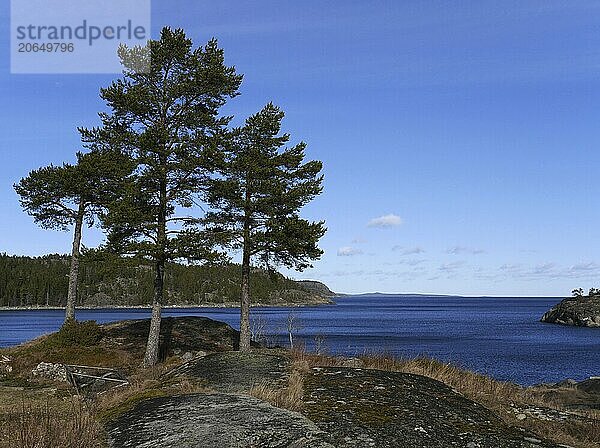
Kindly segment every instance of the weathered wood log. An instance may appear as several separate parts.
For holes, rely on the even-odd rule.
[[[88,390],[95,387],[106,388],[107,384],[112,384],[109,388],[124,386],[129,384],[128,379],[118,371],[111,368],[90,366],[72,365],[66,365],[67,378],[79,395],[84,389]]]

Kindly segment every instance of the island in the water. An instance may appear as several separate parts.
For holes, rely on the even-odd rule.
[[[563,300],[548,311],[541,317],[541,321],[551,323],[566,325],[588,327],[600,327],[600,295],[594,294],[585,296],[578,294]]]

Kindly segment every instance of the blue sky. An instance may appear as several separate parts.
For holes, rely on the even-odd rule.
[[[321,244],[326,253],[314,268],[293,277],[319,279],[340,293],[374,291],[501,295],[566,295],[575,287],[600,286],[599,189],[595,176],[600,160],[600,2],[570,1],[491,2],[393,1],[214,2],[173,0],[152,2],[152,30],[155,38],[162,26],[183,27],[197,45],[217,36],[229,63],[246,76],[239,95],[224,110],[241,120],[272,100],[286,111],[285,127],[294,140],[306,140],[309,157],[324,160],[325,192],[303,211],[306,217],[326,220],[329,230]],[[97,90],[115,78],[110,75],[11,75],[8,38],[0,46],[0,180],[0,252],[34,255],[69,251],[70,234],[41,230],[20,209],[12,184],[34,167],[73,159],[79,144],[76,127],[98,124],[96,113],[103,108]],[[0,33],[9,36],[9,10],[6,1],[0,8]],[[102,240],[98,230],[86,234],[85,243],[92,247]]]

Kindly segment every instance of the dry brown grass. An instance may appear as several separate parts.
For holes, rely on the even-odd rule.
[[[289,372],[285,386],[278,388],[267,382],[260,383],[251,388],[248,394],[278,407],[296,411],[301,409],[303,405],[304,385],[304,375],[309,371],[310,367],[309,363],[305,360],[301,359],[299,355],[295,355],[289,369]],[[294,352],[304,352],[295,350]]]
[[[131,377],[129,385],[112,389],[93,397],[84,400],[71,396],[72,391],[66,385],[52,388],[28,384],[28,387],[0,387],[0,448],[100,448],[106,446],[103,423],[124,413],[143,400],[163,396],[207,391],[202,384],[187,378],[166,379],[162,376],[180,361],[176,359],[169,359],[164,363],[152,369],[137,369]]]
[[[76,345],[63,347],[53,346],[47,346],[44,342],[48,336],[44,336],[29,343],[0,351],[0,353],[10,357],[13,361],[11,364],[14,370],[12,376],[17,377],[27,377],[33,368],[42,362],[83,365],[118,368],[128,372],[134,371],[141,361],[125,350],[110,348],[99,345],[91,346],[80,346]]]
[[[87,407],[80,401],[73,401],[67,390],[30,389],[0,388],[0,448],[102,447],[104,443],[102,423],[118,416],[131,409],[142,400],[155,397],[208,391],[202,383],[190,378],[167,378],[163,375],[180,362],[175,356],[153,369],[139,369],[139,361],[130,354],[95,346],[87,347],[49,347],[39,341],[1,352],[13,357],[15,370],[10,381],[17,385],[38,361],[63,362],[66,358],[71,363],[118,366],[130,372],[130,385],[110,390],[96,397],[94,407]],[[580,448],[600,448],[600,416],[598,412],[580,412],[588,420],[561,422],[551,422],[530,418],[520,421],[516,419],[513,406],[541,406],[561,410],[561,404],[537,390],[495,380],[489,377],[462,369],[454,365],[427,358],[401,359],[383,354],[364,355],[357,358],[347,358],[308,353],[300,347],[292,351],[292,361],[286,383],[280,388],[268,383],[261,383],[250,389],[249,394],[279,407],[294,410],[301,410],[304,391],[304,376],[313,366],[341,366],[367,368],[423,375],[445,383],[466,397],[494,411],[510,424],[521,426],[553,441]]]
[[[249,392],[250,395],[267,402],[277,407],[283,408],[296,411],[301,409],[303,404],[302,400],[304,392],[303,381],[303,376],[300,372],[294,371],[289,375],[285,388],[274,388],[271,384],[264,382],[252,387]]]
[[[548,400],[534,388],[524,388],[513,383],[498,381],[490,377],[463,369],[455,365],[424,357],[408,359],[397,358],[386,354],[374,354],[364,355],[357,358],[348,358],[308,353],[296,349],[292,354],[296,363],[301,362],[310,367],[320,366],[327,367],[341,366],[365,368],[422,375],[443,382],[466,397],[494,411],[510,424],[522,427],[556,442],[579,448],[600,448],[600,413],[596,411],[578,411],[578,415],[584,418],[580,421],[574,420],[563,422],[555,422],[530,418],[523,420],[516,420],[513,406],[535,406],[561,410],[560,403],[555,400]]]
[[[94,417],[93,410],[89,409],[81,400],[74,398],[69,399],[67,408],[48,399],[45,403],[23,399],[21,405],[0,416],[0,447],[5,448],[100,448],[105,446],[104,432],[101,426]]]

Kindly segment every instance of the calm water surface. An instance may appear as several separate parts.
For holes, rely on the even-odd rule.
[[[579,380],[600,374],[600,329],[579,328],[540,323],[539,318],[550,307],[560,300],[556,298],[489,298],[384,296],[376,295],[338,298],[335,305],[299,308],[254,308],[253,316],[266,324],[266,332],[270,340],[283,344],[285,340],[285,321],[290,312],[294,313],[302,328],[296,332],[310,350],[318,339],[322,340],[330,352],[353,355],[369,352],[385,352],[408,357],[422,354],[457,363],[463,366],[498,378],[526,385],[544,382],[553,382],[568,378]],[[0,311],[0,347],[11,346],[58,329],[62,323],[63,312],[59,310]],[[150,317],[150,310],[120,309],[116,310],[82,310],[77,313],[78,320],[95,320],[100,323],[128,319]],[[226,322],[239,329],[239,309],[206,308],[202,309],[166,309],[164,316],[199,315]]]

